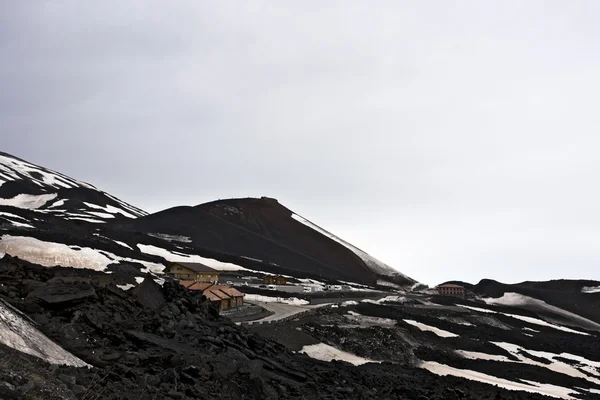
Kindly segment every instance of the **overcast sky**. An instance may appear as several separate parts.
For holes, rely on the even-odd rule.
[[[88,182],[124,200],[151,212],[182,204],[192,205],[230,197],[269,196],[410,276],[431,285],[452,279],[476,282],[485,277],[510,282],[559,278],[600,278],[599,98],[600,88],[600,2],[594,1],[261,1],[57,1],[6,1],[0,4],[0,150]]]

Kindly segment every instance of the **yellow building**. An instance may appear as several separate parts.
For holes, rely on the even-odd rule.
[[[219,271],[200,263],[177,262],[179,263],[172,263],[164,270],[165,274],[181,280],[189,280],[197,282],[218,282],[219,278]]]

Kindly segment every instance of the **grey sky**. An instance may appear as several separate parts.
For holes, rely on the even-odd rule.
[[[600,168],[598,95],[600,87],[600,3],[593,1],[293,1],[216,2],[108,1],[88,2],[74,1],[4,2],[0,7],[0,126],[2,150],[91,183],[150,212],[185,203],[193,205],[219,198],[268,195],[418,280],[432,285],[451,278],[475,282],[486,277],[508,282],[562,278],[600,279],[600,190],[596,182]]]

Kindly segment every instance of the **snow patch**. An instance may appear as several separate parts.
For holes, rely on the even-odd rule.
[[[104,271],[108,265],[118,261],[122,261],[139,263],[145,266],[146,270],[141,272],[151,271],[155,273],[159,273],[164,269],[163,265],[130,258],[122,257],[107,252],[85,247],[81,248],[60,243],[48,242],[29,237],[4,235],[0,237],[0,252],[7,253],[37,264],[49,267],[59,265],[64,267],[83,268],[92,269],[100,271]]]
[[[18,311],[7,304],[0,300],[0,343],[24,353],[26,353],[44,360],[52,364],[68,365],[79,367],[90,366],[53,342],[38,330]]]
[[[18,215],[7,212],[0,212],[0,216],[3,216],[11,218],[15,218],[27,221],[25,218]]]
[[[175,235],[170,235],[166,233],[149,233],[148,236],[150,236],[169,241],[170,242],[192,243],[192,239],[191,238],[187,236]]]
[[[101,212],[91,211],[87,211],[87,213],[92,215],[93,216],[98,216],[96,217],[111,219],[109,218],[114,218],[116,217],[112,214]]]
[[[432,332],[438,336],[441,337],[445,338],[452,337],[458,337],[459,335],[428,325],[412,320],[404,319],[403,321],[411,325],[416,327],[422,331],[428,331]]]
[[[600,368],[600,362],[591,361],[582,357],[567,353],[557,354],[548,352],[532,350],[527,349],[511,343],[499,342],[491,342],[495,345],[509,352],[518,359],[522,363],[533,365],[563,374],[578,378],[584,379],[596,384],[600,384],[600,371],[596,368]],[[585,374],[573,366],[555,359],[555,357],[561,357],[575,361],[580,364],[580,368],[584,370],[595,377],[589,376]],[[518,352],[522,350],[536,357],[544,358],[552,362],[547,364],[532,360]]]
[[[115,285],[119,288],[125,291],[126,291],[136,286],[132,284],[125,284],[123,285]]]
[[[14,226],[18,227],[31,228],[35,228],[35,227],[29,224],[19,222],[11,221],[11,224]]]
[[[275,297],[267,296],[256,294],[245,294],[243,298],[247,301],[262,302],[274,302],[292,305],[296,305],[300,306],[309,304],[309,302],[305,300],[294,297],[287,298],[281,297]]]
[[[168,250],[156,246],[150,245],[138,244],[137,246],[141,252],[162,257],[168,261],[175,262],[193,262],[201,263],[214,269],[223,271],[226,270],[247,270],[245,268],[235,264],[224,262],[209,258],[202,257],[198,255],[184,255],[176,254]]]
[[[105,223],[105,221],[98,220],[89,218],[81,217],[65,217],[66,220],[79,220],[87,222],[96,223]]]
[[[471,380],[499,386],[508,390],[525,391],[525,392],[536,393],[562,399],[576,399],[570,395],[575,390],[548,384],[543,384],[530,381],[526,384],[507,380],[471,370],[461,369],[456,368],[435,362],[429,361],[420,363],[420,368],[425,369],[437,375],[444,376],[448,375],[460,377]]]
[[[409,300],[408,299],[407,297],[403,296],[386,296],[386,297],[379,299],[375,300],[369,299],[364,299],[360,301],[364,303],[381,304],[385,302],[389,302],[404,303]]]
[[[344,315],[345,318],[353,322],[358,323],[361,325],[370,326],[379,326],[389,327],[397,325],[395,324],[398,322],[392,319],[378,317],[368,316],[351,311]]]
[[[127,244],[123,242],[115,240],[112,240],[116,243],[122,246],[130,249],[133,250],[133,248]]]
[[[379,363],[381,362],[367,359],[338,349],[323,343],[312,345],[305,345],[300,352],[305,354],[312,358],[323,361],[330,362],[333,360],[338,360],[350,363],[356,366],[368,363]]]
[[[484,313],[488,313],[495,314],[499,312],[497,312],[492,310],[476,307],[459,304],[458,306],[472,310]]]
[[[500,314],[514,318],[531,324],[548,327],[570,333],[578,334],[582,335],[589,336],[589,334],[584,332],[579,331],[569,328],[554,324],[549,323],[543,320],[537,318],[518,315],[516,314],[512,314],[495,311],[471,306],[461,305],[459,304],[458,306],[476,311],[483,312],[483,313]]]
[[[600,286],[596,286],[598,287],[583,287],[581,290],[582,293],[600,293]]]
[[[464,350],[456,350],[455,352],[459,355],[465,358],[473,360],[487,360],[505,362],[510,362],[514,361],[506,357],[501,355],[492,355],[485,353],[468,351]]]
[[[0,205],[4,205],[11,206],[23,209],[37,209],[45,205],[48,201],[52,200],[57,197],[57,193],[51,194],[36,195],[24,194],[20,194],[12,198],[8,199],[4,199],[0,198]]]
[[[65,204],[65,200],[63,199],[61,199],[52,204],[47,208],[50,208],[59,207]]]
[[[114,217],[113,213],[114,214],[118,214],[119,213],[129,218],[133,218],[134,219],[141,215],[135,215],[119,208],[112,206],[113,205],[100,206],[92,203],[84,202],[87,206],[93,208],[104,211],[104,213],[109,214],[113,219]],[[111,197],[112,199],[112,196],[108,196]],[[121,201],[120,204],[122,204]]]

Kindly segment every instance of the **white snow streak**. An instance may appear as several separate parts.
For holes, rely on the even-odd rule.
[[[79,220],[87,222],[96,223],[105,223],[105,221],[98,220],[89,218],[81,217],[65,217],[66,220]]]
[[[368,316],[351,311],[349,311],[348,314],[344,315],[346,319],[364,326],[377,326],[390,327],[396,325],[397,321],[391,319],[378,317]],[[344,306],[343,302],[341,305]]]
[[[296,214],[292,213],[291,217],[297,221],[309,227],[327,237],[342,245],[350,250],[363,260],[364,263],[374,272],[383,275],[391,276],[396,275],[400,275],[410,280],[410,278],[382,262],[356,247],[324,229],[304,218]]]
[[[499,314],[505,315],[513,318],[521,320],[525,322],[541,326],[544,326],[559,330],[566,332],[583,335],[589,336],[589,333],[582,332],[569,328],[554,324],[549,323],[543,320],[536,318],[500,312],[471,306],[463,305],[459,304],[458,306],[472,310],[482,312],[484,313]]]
[[[527,349],[511,343],[499,342],[492,342],[493,344],[504,349],[520,360],[520,362],[531,365],[535,365],[555,372],[587,380],[593,383],[600,384],[600,373],[596,368],[600,368],[600,362],[595,362],[582,357],[566,353],[558,354],[547,352],[532,350]],[[579,362],[581,366],[580,368],[595,376],[596,378],[586,375],[571,365],[554,359],[557,356]],[[536,357],[544,358],[552,362],[547,364],[532,360],[518,352],[522,350]]]
[[[25,223],[18,222],[12,221],[11,220],[11,224],[17,227],[31,228],[35,228],[35,227],[29,224]]]
[[[337,349],[336,348],[323,343],[304,346],[300,352],[306,354],[310,357],[316,359],[329,362],[335,360],[345,361],[356,366],[368,363],[379,363],[378,361],[374,361]]]
[[[65,204],[65,200],[63,199],[61,199],[52,204],[47,208],[50,208],[59,207]]]
[[[403,296],[386,296],[386,297],[379,299],[375,300],[369,299],[364,299],[360,301],[364,303],[381,304],[385,302],[389,302],[404,303],[409,299],[407,297]]]
[[[581,290],[582,293],[600,293],[600,286],[596,286],[598,287],[583,287]]]
[[[162,257],[168,261],[175,262],[193,262],[201,263],[214,269],[223,271],[226,270],[247,270],[244,267],[231,263],[224,262],[209,258],[207,258],[197,255],[184,255],[176,254],[168,250],[156,246],[150,245],[138,244],[137,246],[141,252],[152,255],[156,255]]]
[[[123,242],[115,240],[112,240],[116,243],[122,246],[130,249],[133,250],[133,248],[127,244]]]
[[[256,294],[245,294],[243,298],[247,301],[262,302],[274,302],[292,305],[296,305],[300,306],[309,304],[309,302],[305,300],[294,297],[287,298],[281,297],[275,297],[267,296]]]
[[[137,218],[137,216],[119,208],[115,207],[111,205],[104,206],[100,206],[92,203],[86,202],[83,203],[87,205],[87,206],[93,208],[104,211],[105,213],[109,214],[113,219],[114,217],[113,213],[114,214],[120,213],[121,214],[129,218]]]
[[[500,355],[492,355],[485,353],[468,351],[464,350],[456,350],[455,352],[465,358],[475,360],[486,360],[506,362],[510,362],[513,361],[504,356]]]
[[[528,381],[531,385],[511,381],[489,375],[472,370],[460,369],[435,362],[429,361],[423,363],[419,366],[437,375],[444,376],[448,375],[462,377],[471,380],[495,385],[510,390],[523,391],[541,394],[557,398],[566,399],[576,399],[569,395],[575,390],[558,386],[548,384],[544,384]]]
[[[437,336],[446,338],[451,337],[458,337],[459,335],[428,325],[413,320],[409,320],[405,319],[403,321],[407,323],[416,327],[422,331],[428,331],[432,332],[437,335]]]
[[[51,200],[57,197],[57,193],[51,194],[36,195],[24,194],[20,194],[12,198],[8,199],[0,199],[0,205],[4,205],[11,206],[24,209],[36,209],[41,207]]]
[[[16,218],[27,221],[25,218],[18,215],[6,212],[0,212],[0,216],[3,216],[11,218]]]

